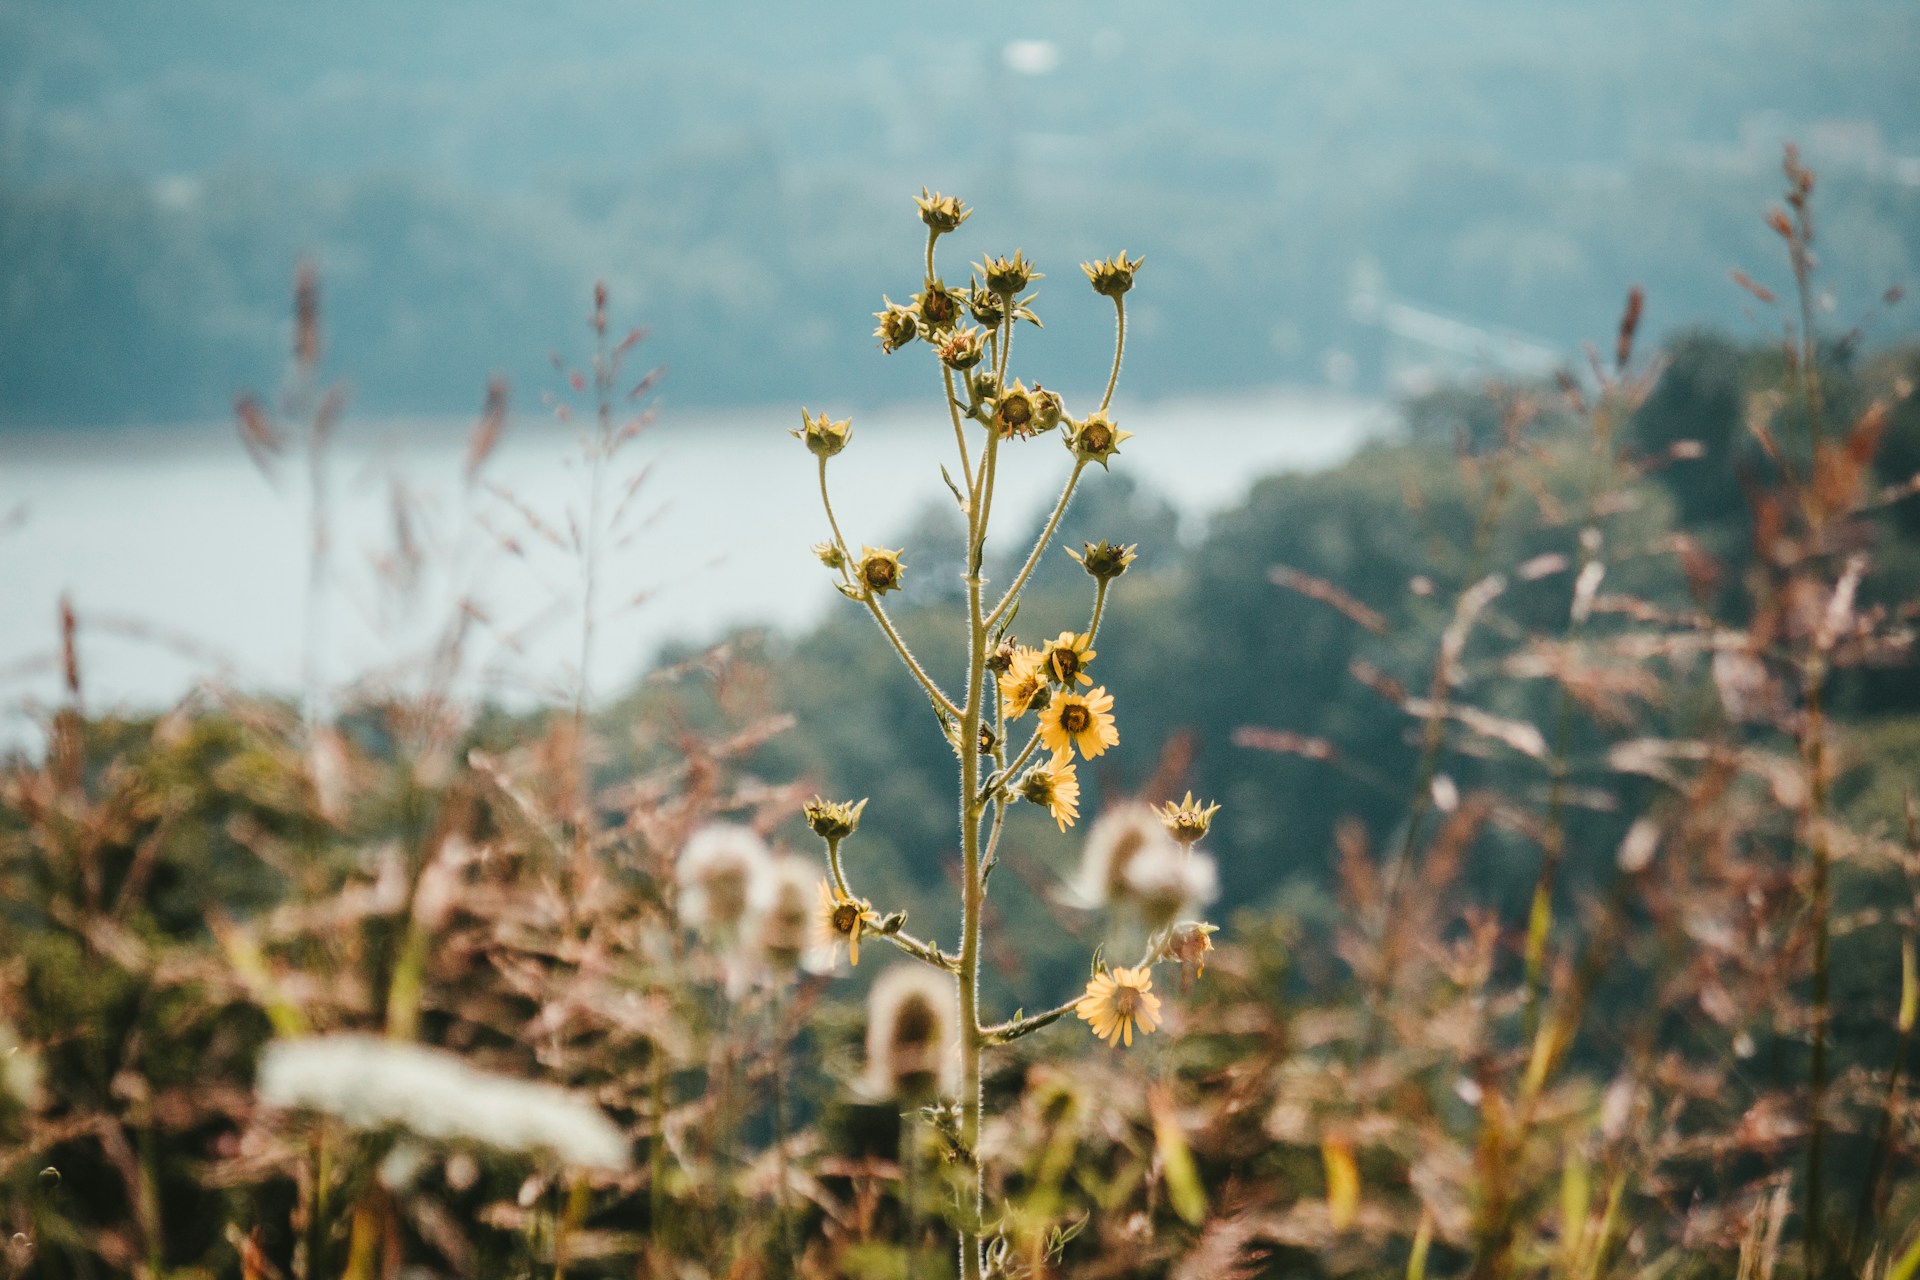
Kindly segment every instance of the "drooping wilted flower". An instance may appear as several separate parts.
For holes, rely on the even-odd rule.
[[[1160,1023],[1160,1001],[1152,992],[1151,970],[1143,966],[1138,968],[1113,968],[1095,975],[1075,1007],[1076,1017],[1088,1022],[1093,1033],[1114,1047],[1123,1042],[1130,1047],[1136,1025],[1143,1035],[1153,1032]]]
[[[679,890],[678,911],[682,923],[695,931],[729,937],[736,935],[746,918],[765,904],[771,855],[764,841],[753,830],[737,824],[715,823],[700,828],[688,840],[675,862],[675,880]]]
[[[1078,820],[1078,801],[1080,789],[1075,765],[1070,754],[1055,754],[1045,763],[1033,766],[1020,780],[1017,789],[1021,797],[1030,803],[1045,807],[1063,832]]]
[[[1176,925],[1167,933],[1160,946],[1160,955],[1181,966],[1183,990],[1190,989],[1192,979],[1203,976],[1207,957],[1214,949],[1211,935],[1218,931],[1218,927],[1210,923],[1188,921]],[[1186,972],[1189,968],[1193,969],[1191,975]]]
[[[863,933],[878,923],[878,917],[868,900],[849,896],[837,890],[829,879],[819,881],[817,910],[815,917],[825,945],[831,950],[841,942],[847,943],[851,965],[858,966],[860,940]]]
[[[1045,706],[1050,696],[1050,688],[1040,651],[1023,646],[1015,649],[1009,659],[1009,666],[997,678],[1006,716],[1016,720],[1032,708]]]
[[[876,1099],[896,1099],[910,1105],[923,1105],[938,1097],[952,1097],[957,1090],[959,1065],[956,1034],[958,1015],[956,988],[951,977],[915,963],[891,966],[875,982],[869,994],[864,1091]]]
[[[914,311],[895,303],[883,295],[883,311],[872,313],[879,322],[874,332],[883,350],[890,354],[911,342],[918,336],[918,322]]]
[[[344,1034],[275,1041],[263,1053],[256,1087],[261,1101],[275,1108],[318,1111],[360,1131],[402,1128],[420,1137],[439,1141],[470,1142],[506,1151],[549,1153],[570,1166],[618,1170],[628,1168],[631,1154],[628,1140],[597,1107],[558,1087],[482,1072],[454,1053],[376,1036]]]
[[[1063,631],[1053,640],[1046,642],[1042,650],[1044,661],[1053,680],[1069,688],[1076,684],[1091,684],[1091,677],[1083,670],[1098,655],[1091,647],[1091,634]]]
[[[1057,753],[1077,748],[1082,758],[1093,759],[1119,742],[1119,734],[1112,711],[1113,697],[1102,687],[1096,687],[1084,693],[1064,690],[1050,701],[1040,718],[1040,729],[1043,745]]]

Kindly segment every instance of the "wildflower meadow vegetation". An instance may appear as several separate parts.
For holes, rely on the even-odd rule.
[[[210,684],[158,715],[97,710],[87,699],[84,611],[47,620],[65,696],[38,712],[44,740],[0,767],[0,1276],[296,1279],[452,1276],[775,1278],[1741,1277],[1920,1277],[1920,1106],[1910,1086],[1920,1002],[1919,349],[1877,350],[1824,322],[1814,177],[1789,148],[1773,227],[1782,265],[1736,276],[1770,337],[1749,347],[1699,334],[1650,353],[1637,338],[1649,297],[1633,287],[1606,348],[1552,381],[1440,391],[1407,405],[1408,434],[1323,475],[1270,478],[1183,549],[1132,480],[1116,400],[1135,291],[1180,288],[1123,251],[1049,280],[1050,324],[1114,323],[1103,392],[1077,404],[1034,377],[1041,273],[1020,251],[942,270],[941,251],[991,220],[948,194],[920,193],[926,251],[876,313],[877,359],[925,361],[927,536],[854,528],[834,506],[834,458],[862,444],[853,421],[802,409],[793,482],[819,491],[819,572],[845,601],[813,631],[672,654],[625,694],[589,687],[615,559],[645,553],[646,346],[595,292],[591,357],[552,402],[578,439],[579,501],[541,511],[488,469],[507,419],[508,388],[490,387],[451,504],[419,508],[400,495],[380,572],[399,609],[431,578],[457,603],[385,672],[344,683],[329,671],[331,435],[345,403],[323,374],[320,280],[303,271],[285,393],[238,402],[242,445],[306,497],[310,583],[304,687],[253,693]],[[535,564],[579,653],[536,710],[494,706],[473,679],[519,632],[477,602],[490,565]],[[1028,529],[994,500],[1009,469],[1059,475],[1058,497]]]

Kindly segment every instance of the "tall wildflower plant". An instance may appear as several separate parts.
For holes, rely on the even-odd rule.
[[[1116,335],[1111,371],[1099,402],[1075,417],[1057,393],[1011,373],[1019,324],[1039,325],[1029,287],[1042,276],[1020,251],[975,262],[965,289],[945,282],[935,261],[941,238],[957,231],[972,213],[958,198],[923,191],[916,203],[927,233],[921,285],[905,306],[884,298],[875,335],[886,354],[924,348],[935,361],[958,469],[939,468],[967,528],[964,561],[966,664],[957,686],[944,686],[913,652],[888,613],[885,597],[901,587],[911,554],[848,539],[832,504],[828,464],[851,443],[851,421],[805,413],[796,435],[814,456],[829,539],[813,548],[843,595],[868,612],[928,699],[933,725],[955,751],[960,854],[960,937],[951,949],[907,933],[904,912],[880,912],[852,886],[841,853],[866,804],[815,800],[805,814],[825,847],[828,874],[819,893],[825,933],[857,959],[869,933],[951,978],[956,992],[957,1099],[932,1113],[962,1174],[956,1210],[960,1275],[969,1280],[997,1271],[1013,1247],[1011,1224],[986,1219],[980,1151],[983,1061],[988,1053],[1076,1013],[1102,1040],[1125,1046],[1161,1025],[1161,1000],[1152,990],[1152,967],[1206,946],[1213,926],[1169,915],[1157,921],[1136,966],[1111,966],[1096,952],[1085,992],[1045,1012],[995,1021],[982,1008],[980,976],[988,892],[1011,805],[1038,805],[1066,832],[1080,817],[1080,766],[1118,743],[1121,729],[1114,696],[1094,675],[1101,621],[1111,585],[1132,563],[1136,548],[1101,541],[1074,553],[1094,583],[1087,627],[1027,645],[1013,633],[1023,593],[1090,467],[1105,471],[1129,435],[1109,416],[1126,343],[1126,300],[1142,262],[1123,253],[1081,266],[1094,292],[1114,304]],[[1006,588],[993,594],[982,568],[1002,466],[1039,466],[1040,440],[1058,438],[1070,458],[1064,483],[1040,534]],[[1218,807],[1190,801],[1161,815],[1178,857],[1187,858]]]

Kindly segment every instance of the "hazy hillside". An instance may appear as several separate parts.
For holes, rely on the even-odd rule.
[[[363,409],[468,410],[489,370],[506,369],[532,401],[550,349],[572,342],[591,279],[607,276],[624,311],[652,327],[672,401],[718,403],[907,394],[909,375],[866,358],[871,340],[847,319],[918,283],[875,264],[911,260],[898,207],[924,181],[991,202],[967,247],[1000,252],[1017,239],[1062,283],[1081,257],[1126,246],[1153,263],[1141,300],[1137,392],[1328,379],[1371,386],[1432,359],[1445,371],[1475,363],[1474,325],[1569,350],[1633,278],[1650,283],[1654,332],[1728,313],[1727,267],[1771,260],[1753,209],[1771,194],[1781,138],[1799,137],[1823,175],[1829,279],[1849,310],[1912,276],[1920,251],[1920,15],[1908,4],[1518,4],[1271,6],[987,5],[944,27],[911,6],[856,3],[816,11],[751,5],[345,3],[316,7],[9,2],[0,17],[0,423],[58,424],[221,413],[233,389],[277,368],[290,263],[311,253],[325,272],[336,351]],[[1468,323],[1465,351],[1409,350],[1348,306],[1359,289]],[[1098,366],[1098,332],[1075,324],[1067,341]]]

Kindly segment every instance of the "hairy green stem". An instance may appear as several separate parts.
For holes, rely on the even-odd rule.
[[[1051,542],[1059,523],[1067,509],[1086,465],[1085,460],[1077,460],[1051,512],[1048,520],[1016,577],[985,620],[989,628],[997,624],[1016,601],[1046,548]]]
[[[967,692],[961,727],[960,804],[963,872],[962,933],[958,985],[961,1062],[960,1160],[969,1173],[961,1207],[960,1280],[982,1280],[984,1261],[981,1248],[984,1208],[982,1177],[978,1154],[982,1107],[982,1050],[985,1043],[979,1015],[979,970],[985,887],[982,873],[981,820],[985,805],[979,795],[980,757],[977,745],[988,679],[987,658],[988,628],[983,610],[980,553],[986,535],[999,440],[990,429],[981,471],[983,496],[970,518],[971,561],[967,578],[969,637]]]
[[[1104,412],[1109,408],[1112,397],[1116,388],[1124,351],[1126,334],[1126,322],[1124,300],[1124,295],[1115,295],[1114,300],[1116,311],[1116,340],[1114,357],[1109,380],[1099,407],[1099,412]]]
[[[950,716],[958,716],[959,710],[948,696],[943,693],[911,652],[872,592],[862,585],[860,599],[888,639],[901,659],[937,706]],[[831,504],[826,475],[826,457],[818,459],[819,490],[835,543],[842,557],[849,563],[854,562],[850,547],[841,530]],[[843,569],[845,580],[852,582],[851,576]]]

